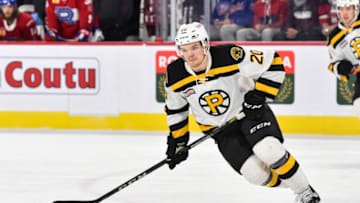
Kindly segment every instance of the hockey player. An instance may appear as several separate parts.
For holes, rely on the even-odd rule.
[[[17,0],[0,0],[1,11],[0,18],[0,40],[22,41],[25,40],[40,40],[40,37],[37,31],[36,24],[32,17],[28,13],[19,12],[17,6]]]
[[[180,58],[168,65],[166,73],[166,103],[165,110],[167,114],[167,121],[170,129],[170,133],[167,139],[167,157],[169,168],[172,169],[178,164],[186,159],[188,155],[188,150],[178,151],[182,148],[186,147],[189,140],[188,115],[190,109],[201,129],[205,133],[209,133],[213,129],[223,124],[241,111],[245,113],[246,117],[235,122],[214,138],[222,155],[236,172],[244,176],[247,181],[254,184],[270,187],[288,187],[296,194],[296,202],[303,203],[315,203],[320,202],[320,197],[310,185],[302,169],[292,154],[282,145],[283,137],[275,117],[270,108],[265,102],[266,98],[274,99],[284,79],[285,73],[281,58],[276,52],[270,50],[250,49],[231,44],[210,47],[208,35],[203,25],[196,22],[194,23],[181,25],[175,39],[177,52]]]
[[[360,49],[359,45],[360,41],[360,28],[359,5],[359,0],[337,0],[336,4],[339,21],[338,26],[329,34],[328,43],[327,45],[329,50],[330,58],[331,61],[328,67],[330,71],[334,73],[339,79],[346,81],[348,80],[350,74],[356,74],[356,80],[354,84],[354,88],[355,92],[352,100],[356,115],[360,117],[360,74],[359,70],[360,56]]]
[[[89,41],[90,34],[93,27],[93,20],[94,20],[92,0],[47,0],[46,5],[46,32],[45,39],[48,41]]]

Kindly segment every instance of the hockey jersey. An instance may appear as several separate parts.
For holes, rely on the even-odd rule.
[[[241,111],[245,93],[252,89],[273,100],[277,94],[285,76],[285,72],[281,59],[277,53],[271,50],[253,49],[248,49],[231,44],[226,45],[211,46],[209,52],[209,58],[208,65],[204,73],[194,73],[182,58],[180,58],[168,65],[166,73],[166,103],[165,110],[167,114],[167,120],[172,136],[176,139],[184,136],[188,136],[188,115],[190,110],[204,133],[209,133],[212,129],[221,125]]]
[[[0,16],[0,40],[16,41],[31,40],[40,40],[40,37],[37,31],[36,24],[31,15],[27,14],[28,13],[19,12],[17,17],[11,25],[8,25],[6,21]]]
[[[355,67],[359,67],[360,61],[360,14],[350,28],[346,28],[340,23],[329,35],[327,46],[329,51],[330,57],[330,65],[328,66],[329,70],[335,74],[338,78],[346,81],[347,79],[346,77],[337,73],[337,66],[339,65],[340,61],[345,59],[351,62]]]
[[[75,38],[80,31],[91,32],[93,25],[93,7],[92,0],[47,0],[46,5],[46,24],[48,31],[53,33],[58,36],[65,39],[71,39]],[[51,37],[47,36],[47,40],[53,40],[51,35]]]

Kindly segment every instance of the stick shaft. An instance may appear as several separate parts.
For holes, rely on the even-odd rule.
[[[141,179],[157,169],[161,167],[167,163],[167,159],[164,159],[161,161],[144,171],[122,184],[110,191],[103,195],[97,199],[88,201],[56,201],[53,203],[99,203],[103,200],[104,200],[135,182]],[[209,138],[212,137],[221,132],[231,124],[237,120],[241,119],[245,116],[244,113],[240,113],[237,117],[235,117],[228,121],[223,125],[219,127],[214,129],[211,133],[203,136],[199,138],[190,144],[188,146],[186,149],[184,148],[181,150],[189,150],[195,147]]]

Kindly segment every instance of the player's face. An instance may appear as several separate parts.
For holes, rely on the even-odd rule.
[[[15,7],[11,5],[5,5],[1,7],[3,15],[5,19],[8,19],[12,17],[15,11]]]
[[[350,25],[351,21],[355,18],[355,12],[356,14],[354,6],[345,6],[343,7],[339,7],[340,18],[341,22],[345,24],[346,25]]]
[[[204,57],[204,49],[201,44],[200,42],[196,42],[192,43],[180,46],[180,53],[181,55],[188,64],[192,67],[196,67],[200,65],[201,64]]]

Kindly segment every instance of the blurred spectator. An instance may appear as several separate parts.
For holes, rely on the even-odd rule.
[[[220,39],[224,41],[234,41],[236,40],[235,36],[237,31],[246,27],[251,27],[252,24],[253,12],[252,8],[251,8],[253,4],[253,0],[219,0],[222,1],[226,4],[225,1],[226,1],[230,4],[230,8],[224,17],[224,19],[222,22],[219,18],[219,22],[214,22],[214,24],[222,25],[220,29]]]
[[[144,23],[146,27],[147,31],[147,37],[151,36],[155,36],[156,34],[155,25],[156,27],[156,0],[143,0],[145,5],[144,6]],[[144,40],[146,40],[145,38]]]
[[[88,41],[93,27],[94,14],[93,16],[93,5],[91,0],[47,0],[46,9],[46,29],[47,27],[45,38],[48,41]]]
[[[220,30],[222,26],[224,23],[225,17],[227,17],[229,12],[230,12],[231,1],[227,0],[219,0],[215,6],[213,13],[212,12],[210,31],[210,40],[215,41],[221,40],[220,39]]]
[[[34,13],[35,11],[43,22],[45,21],[45,6],[46,0],[17,0],[17,1],[19,8],[23,5],[34,5],[35,9]]]
[[[104,36],[105,41],[124,41],[126,40],[131,41],[138,40],[139,24],[139,20],[140,0],[98,0],[95,6],[95,15],[99,15],[99,24]]]
[[[319,22],[322,28],[322,33],[326,38],[332,30],[336,27],[338,23],[338,19],[337,14],[336,7],[335,3],[332,2],[336,0],[320,0],[320,3],[318,11],[319,13]]]
[[[182,17],[183,19],[181,24],[185,24],[184,23],[188,24],[194,22],[199,22],[203,20],[201,18],[204,12],[204,8],[203,10],[204,5],[204,1],[202,0],[184,0],[183,4],[183,8]],[[205,1],[205,3],[210,3],[209,1]]]
[[[44,30],[44,24],[42,20],[38,14],[35,9],[35,5],[34,4],[33,5],[31,0],[30,0],[25,3],[21,5],[19,5],[18,9],[20,12],[24,12],[30,14],[35,22],[36,24],[37,31],[42,41],[43,40],[44,40],[45,31]]]
[[[254,13],[253,24],[253,28],[248,28],[240,29],[237,33],[237,41],[249,41],[253,40],[272,41],[274,36],[281,33],[281,29],[284,24],[285,19],[286,15],[286,0],[257,0],[253,7]]]
[[[285,22],[285,28],[283,32],[275,37],[276,40],[300,40],[304,41],[309,40],[325,40],[325,38],[321,32],[321,28],[319,22],[318,10],[319,2],[318,0],[287,0],[287,14]]]
[[[0,20],[0,40],[22,41],[23,40],[40,40],[40,36],[39,36],[36,28],[36,24],[32,17],[28,14],[23,12],[19,12],[17,6],[17,0],[0,0],[1,11]]]

